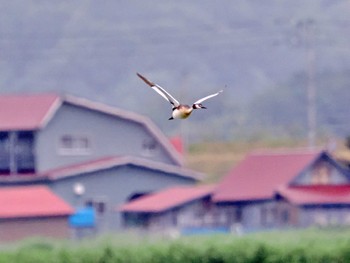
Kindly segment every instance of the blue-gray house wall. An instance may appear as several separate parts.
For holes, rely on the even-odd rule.
[[[113,115],[89,109],[64,102],[53,117],[43,129],[37,132],[35,142],[36,170],[39,172],[84,161],[93,160],[105,156],[113,156],[124,155],[137,156],[153,160],[170,164],[179,165],[176,161],[153,134],[152,134],[140,123]],[[69,152],[62,149],[60,140],[64,135],[81,136],[88,139],[90,148],[84,151]]]
[[[101,232],[112,230],[120,230],[121,224],[121,215],[118,211],[118,207],[127,201],[134,193],[150,193],[168,187],[176,185],[193,185],[196,181],[195,179],[139,166],[131,165],[123,165],[96,172],[84,173],[84,174],[65,177],[49,182],[49,187],[57,194],[74,207],[80,207],[85,205],[87,201],[92,200],[106,202],[105,212],[98,216],[98,231]],[[76,183],[83,184],[85,191],[80,197],[74,194],[73,188]]]

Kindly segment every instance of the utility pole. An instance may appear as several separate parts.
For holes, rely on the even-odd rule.
[[[308,67],[307,72],[308,72],[307,95],[307,109],[308,115],[307,113],[308,119],[308,145],[311,150],[315,147],[316,129],[316,119],[317,115],[316,108],[316,96],[315,73],[315,51],[312,47],[307,49],[307,59]]]
[[[297,28],[301,36],[301,40],[306,49],[307,69],[307,115],[308,137],[308,146],[311,150],[315,147],[316,129],[316,121],[317,117],[316,106],[316,95],[315,72],[315,54],[314,41],[315,43],[314,34],[314,28],[315,22],[311,19],[308,19],[297,22]]]

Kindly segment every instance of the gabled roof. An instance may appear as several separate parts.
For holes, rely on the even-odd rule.
[[[56,95],[52,94],[42,94],[38,95],[0,95],[0,131],[17,130],[36,130],[42,128],[50,118],[60,104],[60,97]]]
[[[66,177],[74,176],[85,173],[92,172],[100,170],[108,169],[120,166],[128,165],[132,165],[140,167],[147,169],[173,174],[177,176],[190,178],[191,179],[198,180],[202,178],[202,174],[185,168],[180,166],[165,164],[167,163],[158,162],[147,159],[140,158],[132,156],[119,156],[115,157],[106,157],[91,161],[89,161],[51,170],[44,173],[39,177],[47,177],[50,179],[60,179]]]
[[[119,207],[119,211],[126,212],[154,213],[163,212],[180,206],[193,201],[206,197],[211,195],[215,188],[215,186],[211,185],[188,187],[184,186],[178,187],[172,187],[156,193],[141,197],[133,201],[131,201]]]
[[[73,208],[59,197],[49,190],[49,188],[45,186],[19,186],[15,187],[6,187],[0,188],[0,218],[12,218],[35,217],[62,216],[69,215],[73,213]]]
[[[44,128],[54,116],[58,109],[65,103],[110,115],[120,118],[129,120],[140,124],[154,136],[157,140],[166,150],[177,164],[182,164],[183,161],[181,155],[172,146],[169,141],[161,131],[155,126],[151,120],[144,116],[96,102],[89,101],[89,100],[68,95],[61,96],[56,94],[25,94],[17,95],[0,95],[0,131],[21,130],[38,130]]]
[[[276,189],[281,186],[287,184],[303,170],[307,167],[322,154],[318,151],[298,151],[267,151],[257,152],[250,154],[240,163],[229,172],[219,185],[213,197],[214,201],[219,202],[233,202],[257,200],[261,200],[273,198]]]
[[[343,204],[350,205],[350,185],[317,185],[313,186],[303,186],[283,187],[278,190],[277,193],[284,198],[289,202],[296,205],[330,205]]]

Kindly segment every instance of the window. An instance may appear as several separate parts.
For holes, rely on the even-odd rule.
[[[69,135],[65,135],[61,137],[61,147],[64,149],[72,149],[73,147],[73,137]]]
[[[10,146],[9,133],[5,132],[0,132],[0,173],[10,173]]]
[[[31,132],[19,132],[18,134],[15,151],[15,157],[17,169],[18,174],[19,173],[30,173],[35,171],[35,167],[34,152],[33,147],[34,149],[34,134]]]
[[[62,154],[72,154],[76,155],[83,154],[90,154],[91,152],[91,142],[88,136],[84,135],[79,135],[66,134],[62,135],[59,141],[59,152]]]
[[[243,216],[243,214],[242,207],[238,206],[234,211],[234,222],[242,222]]]
[[[174,210],[171,214],[171,220],[172,226],[177,226],[178,224],[177,212],[175,211]]]
[[[104,215],[107,209],[107,205],[106,198],[98,198],[96,199],[89,199],[85,202],[85,206],[94,208],[98,215]]]
[[[145,139],[144,141],[143,139],[142,147],[144,155],[149,156],[151,156],[156,149],[157,147],[157,141],[153,139]]]
[[[266,206],[261,208],[261,224],[264,226],[271,226],[274,222],[275,217],[276,219],[277,209],[274,207]]]
[[[282,211],[281,214],[281,222],[284,224],[289,223],[290,215],[288,210],[286,209]]]
[[[34,149],[35,145],[34,143],[35,137],[33,132],[29,131],[22,131],[20,132],[0,132],[0,173],[5,174],[30,174],[35,172],[35,160]]]

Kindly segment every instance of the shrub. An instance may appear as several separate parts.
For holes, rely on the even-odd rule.
[[[133,240],[125,240],[121,241],[119,237],[79,243],[70,242],[62,243],[36,240],[22,243],[17,246],[3,249],[0,253],[0,263],[11,262],[25,263],[30,262],[61,263],[110,263],[114,262],[151,263],[181,263],[186,262],[197,263],[274,263],[281,262],[285,263],[308,262],[322,263],[329,262],[350,262],[350,239],[348,230],[321,230],[317,230],[286,232],[265,233],[236,237],[228,235],[185,237],[175,240],[149,240],[145,239]]]

